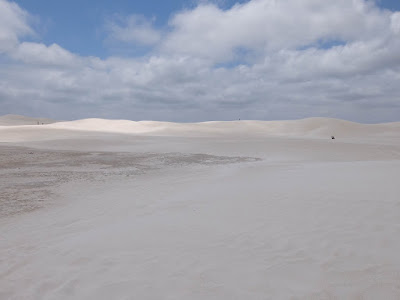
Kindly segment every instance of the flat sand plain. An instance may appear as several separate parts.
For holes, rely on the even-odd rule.
[[[339,120],[318,118],[294,121],[263,122],[259,121],[219,122],[183,124],[92,119],[41,125],[23,125],[36,120],[25,120],[9,116],[0,120],[0,209],[0,299],[400,299],[400,184],[400,123],[365,125]]]

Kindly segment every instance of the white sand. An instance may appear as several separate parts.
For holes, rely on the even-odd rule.
[[[365,125],[331,119],[315,118],[306,120],[265,122],[258,121],[214,122],[187,124],[90,119],[39,126],[0,126],[0,200],[5,209],[0,221],[0,299],[400,299],[400,184],[400,123]]]

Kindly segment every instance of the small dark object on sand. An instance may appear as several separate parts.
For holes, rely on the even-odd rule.
[[[335,139],[335,137],[333,136],[331,136],[331,139]]]

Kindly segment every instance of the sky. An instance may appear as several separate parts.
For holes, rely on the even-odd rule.
[[[123,0],[105,1],[0,0],[0,114],[18,114],[66,120],[96,117],[100,118],[188,122],[247,119],[267,120],[296,119],[310,117],[331,117],[366,123],[400,121],[400,0],[244,0],[240,1],[228,0],[157,0],[135,1]]]

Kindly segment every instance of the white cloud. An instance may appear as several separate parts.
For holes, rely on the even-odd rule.
[[[7,52],[11,51],[19,42],[19,38],[29,34],[33,34],[33,31],[28,24],[28,13],[19,7],[16,3],[10,2],[4,0],[0,0],[0,54],[3,52]]]
[[[399,95],[400,65],[399,13],[380,9],[371,2],[343,0],[332,1],[318,0],[253,0],[226,10],[210,4],[202,4],[193,9],[179,12],[171,18],[168,28],[163,30],[163,35],[155,29],[151,21],[134,16],[107,24],[114,39],[135,44],[154,46],[154,50],[141,57],[133,58],[110,57],[106,59],[79,56],[55,44],[51,45],[21,41],[22,35],[32,33],[27,21],[28,15],[15,4],[0,0],[0,4],[22,13],[7,13],[8,19],[0,19],[3,31],[9,38],[0,40],[0,47],[13,49],[2,56],[8,62],[0,67],[0,112],[34,114],[64,119],[96,116],[135,119],[151,119],[185,121],[196,121],[214,119],[265,119],[296,118],[312,116],[328,116],[368,122],[397,120],[400,113]]]
[[[106,24],[106,28],[109,33],[109,38],[115,41],[119,41],[127,43],[139,44],[144,45],[153,45],[160,41],[161,37],[161,33],[153,27],[153,20],[146,19],[144,16],[136,15],[131,15],[126,17],[118,16],[114,16],[114,18],[107,21]]]
[[[68,51],[56,44],[53,44],[49,46],[40,43],[26,42],[21,42],[10,55],[13,58],[28,64],[33,64],[49,66],[56,66],[60,67],[63,66],[67,67],[71,67],[80,63],[81,59],[77,56]]]
[[[184,55],[200,56],[217,62],[235,58],[235,50],[243,48],[264,54],[284,49],[294,49],[317,43],[321,41],[338,41],[351,42],[363,39],[370,39],[384,32],[390,22],[389,13],[380,10],[368,3],[361,0],[342,0],[332,1],[310,0],[254,0],[243,4],[234,6],[230,9],[225,11],[212,4],[198,6],[195,10],[184,11],[175,15],[169,24],[173,29],[171,34],[166,38],[163,45],[166,50],[172,53],[180,53]]]
[[[395,34],[400,34],[400,12],[396,12],[391,15],[391,28]]]

